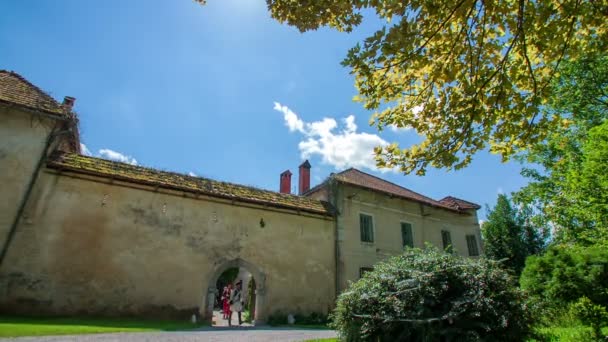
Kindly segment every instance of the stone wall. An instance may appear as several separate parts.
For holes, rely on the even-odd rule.
[[[266,279],[255,279],[264,289],[258,289],[264,300],[258,308],[258,319],[262,320],[275,311],[298,313],[325,312],[333,305],[335,297],[334,218],[263,207],[245,206],[238,203],[203,197],[195,199],[192,195],[78,174],[45,169],[41,175],[0,273],[0,310],[12,313],[29,313],[161,316],[188,317],[194,312],[205,313],[214,275],[231,265],[250,265],[250,273]]]
[[[1,187],[0,208],[0,247],[4,243],[30,180],[34,174],[36,164],[43,152],[46,139],[56,121],[30,112],[18,110],[14,107],[0,104],[0,183]]]

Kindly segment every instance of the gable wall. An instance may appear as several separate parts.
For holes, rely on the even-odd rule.
[[[16,215],[28,183],[33,175],[35,166],[43,151],[46,139],[54,124],[55,120],[39,116],[33,113],[18,110],[18,107],[0,104],[0,161],[0,183],[1,187],[0,208],[0,247],[4,244],[5,240]]]

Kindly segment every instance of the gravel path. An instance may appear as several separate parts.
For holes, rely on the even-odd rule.
[[[287,328],[258,327],[254,328],[204,328],[199,330],[193,331],[141,333],[121,333],[101,334],[79,335],[55,336],[11,338],[0,339],[0,341],[11,341],[18,342],[35,341],[52,342],[67,341],[100,342],[126,341],[131,342],[150,342],[154,341],[179,342],[200,341],[221,342],[244,341],[303,341],[311,339],[331,338],[337,336],[335,331],[329,330],[295,329]]]

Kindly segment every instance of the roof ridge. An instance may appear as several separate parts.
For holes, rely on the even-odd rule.
[[[353,170],[358,171],[364,173],[366,172],[363,172],[353,167],[351,167],[347,169],[337,173],[336,175],[339,175],[347,172]]]
[[[461,198],[450,195],[446,196],[438,201],[440,202],[452,200],[457,201],[463,202],[466,204],[467,204],[480,208],[482,207],[478,204],[474,202],[469,201]]]
[[[356,171],[372,177],[389,184],[394,185],[403,189],[411,192],[423,197],[439,203],[439,201],[427,196],[400,185],[396,183],[389,181],[374,175],[367,173],[355,168],[352,167],[347,170],[343,171],[344,172],[351,170],[355,170]]]

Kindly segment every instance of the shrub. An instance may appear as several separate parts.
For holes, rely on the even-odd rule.
[[[270,325],[283,325],[288,323],[287,314],[284,313],[280,311],[276,311],[269,316],[268,319],[267,323]]]
[[[294,315],[295,324],[300,325],[326,325],[328,322],[328,316],[317,312],[313,312],[307,315],[299,314]],[[288,324],[288,314],[284,313],[281,311],[276,311],[269,316],[268,321],[268,325],[284,325]]]
[[[593,334],[595,339],[599,339],[601,336],[601,328],[608,320],[608,314],[603,306],[594,304],[586,297],[582,297],[572,305],[572,310],[576,316],[580,319],[583,324],[590,326],[593,330]]]
[[[312,314],[307,315],[297,314],[294,316],[295,322],[296,324],[301,325],[324,325],[328,323],[328,319],[327,315],[315,312],[310,313]]]
[[[530,317],[521,295],[512,278],[497,262],[485,259],[475,260],[451,255],[430,247],[424,250],[408,248],[404,254],[377,265],[373,271],[366,273],[364,277],[350,286],[338,299],[336,308],[332,314],[332,325],[346,341],[376,341],[465,340],[522,340],[529,332]]]
[[[589,298],[593,303],[600,304],[608,302],[608,249],[601,246],[585,247],[581,246],[556,245],[549,248],[546,253],[541,256],[533,256],[528,258],[520,280],[521,286],[536,302],[549,308],[563,308],[583,297]]]

